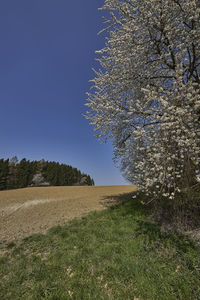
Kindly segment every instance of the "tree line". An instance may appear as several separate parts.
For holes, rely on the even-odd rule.
[[[87,174],[83,173],[79,170],[69,165],[63,164],[56,162],[50,162],[43,159],[39,161],[31,161],[24,158],[19,162],[16,156],[10,159],[0,159],[0,190],[6,190],[11,189],[22,188],[30,186],[60,186],[83,185],[94,185],[94,180]]]

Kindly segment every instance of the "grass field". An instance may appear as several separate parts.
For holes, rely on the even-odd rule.
[[[20,245],[10,242],[7,246],[7,253],[0,258],[0,274],[1,278],[0,299],[5,300],[21,299],[30,300],[48,299],[53,300],[75,299],[79,300],[100,299],[144,299],[161,300],[180,299],[187,300],[200,299],[200,256],[199,248],[189,240],[182,236],[170,235],[163,235],[157,225],[152,223],[144,207],[140,203],[140,199],[126,196],[126,202],[99,212],[93,212],[79,220],[74,220],[64,226],[51,227],[46,234],[35,234],[24,239]],[[116,197],[116,202],[124,197]]]

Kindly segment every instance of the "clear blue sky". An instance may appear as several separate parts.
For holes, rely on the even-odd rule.
[[[103,26],[101,17],[102,13],[97,10],[103,5],[104,0],[78,0],[74,1],[62,0],[0,0],[0,7],[0,135],[1,139],[0,152],[0,158],[10,158],[15,155],[20,159],[24,157],[30,160],[39,160],[43,158],[50,161],[56,161],[69,164],[89,174],[94,178],[96,185],[104,185],[127,184],[112,161],[112,143],[101,144],[93,137],[94,133],[87,120],[80,115],[85,112],[86,93],[90,86],[89,80],[93,78],[92,67],[96,67],[94,51],[104,46],[103,36],[96,36]]]

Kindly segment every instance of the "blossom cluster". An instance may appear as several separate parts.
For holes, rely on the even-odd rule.
[[[176,193],[180,192],[182,187],[186,187],[194,182],[196,173],[199,173],[200,157],[200,131],[199,120],[200,98],[200,91],[195,83],[190,82],[184,83],[180,79],[180,84],[177,89],[175,82],[173,91],[169,91],[163,92],[162,88],[156,91],[149,87],[143,90],[146,103],[156,100],[157,104],[155,108],[148,109],[150,116],[132,131],[133,140],[126,144],[126,154],[121,148],[121,155],[124,169],[128,178],[131,182],[135,182],[144,190],[148,192],[153,187],[153,193],[158,194],[162,193],[163,196],[173,198]],[[130,159],[127,161],[127,156]],[[140,109],[144,108],[143,105]]]
[[[195,174],[199,175],[200,131],[200,0],[153,0],[149,1],[137,0],[105,0],[105,4],[102,9],[110,10],[110,18],[105,21],[108,35],[104,49],[97,51],[101,68],[95,74],[92,91],[88,95],[88,101],[87,105],[89,109],[86,116],[94,127],[99,138],[104,139],[110,137],[113,141],[115,158],[120,164],[126,178],[148,193],[159,194],[172,198],[185,186],[192,186],[195,180]]]

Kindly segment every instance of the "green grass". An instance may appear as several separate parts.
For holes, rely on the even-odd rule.
[[[173,235],[162,235],[159,226],[151,222],[145,212],[144,207],[140,205],[138,200],[131,200],[117,206],[101,212],[91,214],[80,220],[75,220],[63,227],[58,226],[50,229],[46,235],[36,234],[27,238],[17,247],[13,242],[8,245],[7,255],[0,258],[0,296],[0,300],[14,299],[37,300],[44,299],[59,300],[70,299],[85,300],[116,299],[125,300],[137,298],[142,299],[164,300],[177,299],[200,299],[200,276],[199,249],[190,241],[181,236]]]

